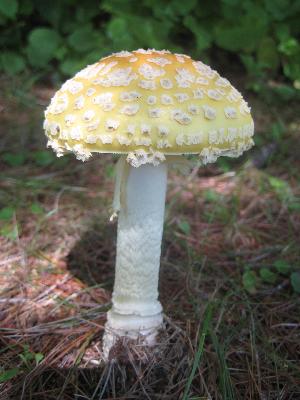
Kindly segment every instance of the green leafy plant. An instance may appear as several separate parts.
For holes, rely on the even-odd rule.
[[[298,270],[297,272],[293,272],[290,277],[291,283],[292,286],[295,292],[300,294],[300,273]]]
[[[267,283],[274,284],[277,280],[277,274],[273,272],[268,268],[264,267],[265,268],[260,269],[260,276],[263,281]]]
[[[30,369],[35,366],[37,365],[43,360],[44,356],[42,353],[36,353],[31,351],[29,345],[23,345],[23,351],[19,356],[23,363],[23,366],[28,369]]]
[[[12,219],[15,212],[15,209],[12,207],[8,206],[3,208],[0,210],[0,220],[5,221],[10,221]]]
[[[31,0],[0,0],[0,45],[2,49],[0,59],[0,69],[9,74],[18,74],[28,68],[45,72],[58,67],[62,75],[72,75],[75,71],[109,53],[123,49],[134,49],[140,47],[168,48],[174,51],[191,53],[193,57],[214,61],[216,47],[233,60],[239,59],[255,82],[253,87],[259,88],[261,79],[267,74],[272,77],[281,72],[293,83],[295,88],[300,88],[300,27],[299,23],[300,3],[296,0],[286,0],[278,1],[264,0],[252,1],[220,0],[200,6],[196,0],[171,0],[163,3],[159,0],[133,0],[129,2],[118,0],[103,0],[99,2],[87,0],[82,5],[74,0],[46,0],[42,2]],[[291,87],[284,85],[276,89],[290,92]]]
[[[40,166],[41,167],[45,167],[50,165],[54,163],[56,159],[55,155],[52,153],[48,151],[44,150],[40,150],[33,153],[32,157],[36,165]]]
[[[8,381],[16,376],[20,373],[20,369],[16,367],[17,368],[13,368],[3,371],[4,372],[0,372],[0,383],[2,383]]]
[[[2,160],[8,165],[12,167],[16,167],[21,166],[25,163],[26,159],[26,154],[22,152],[18,153],[6,153],[2,155]]]
[[[0,383],[3,383],[10,380],[20,374],[26,371],[29,371],[36,366],[44,359],[44,355],[41,353],[36,353],[31,351],[29,345],[25,344],[24,346],[23,344],[23,349],[22,353],[18,354],[21,362],[19,366],[9,369],[5,370],[1,370],[1,367],[0,370]]]
[[[243,274],[242,278],[242,282],[244,287],[249,293],[254,294],[256,293],[256,287],[258,282],[256,273],[255,272],[255,271],[248,269]]]
[[[277,259],[272,265],[268,266],[262,266],[259,270],[258,275],[252,268],[248,266],[243,274],[242,278],[243,288],[251,294],[255,294],[260,287],[264,284],[275,286],[284,280],[288,277],[292,288],[295,293],[300,293],[300,272],[298,271],[291,265],[285,260],[281,259]]]
[[[182,220],[178,222],[178,226],[179,228],[186,236],[190,235],[191,229],[191,227],[188,221],[186,220]]]
[[[30,211],[34,214],[40,215],[44,213],[44,210],[39,203],[32,203],[30,207]]]
[[[279,259],[274,262],[274,266],[278,272],[279,273],[284,275],[288,275],[290,273],[291,269],[291,267],[287,261]]]

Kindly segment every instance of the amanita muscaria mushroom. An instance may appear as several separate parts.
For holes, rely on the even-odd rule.
[[[125,51],[110,55],[80,71],[57,91],[45,113],[44,128],[49,139],[48,144],[60,156],[67,152],[73,152],[79,160],[85,161],[95,153],[110,153],[119,154],[114,205],[118,220],[116,271],[111,310],[108,312],[104,338],[104,353],[106,357],[118,338],[125,336],[134,339],[140,338],[145,345],[153,345],[163,320],[161,304],[158,300],[158,282],[167,178],[167,161],[189,154],[197,154],[203,164],[214,162],[220,156],[238,157],[253,145],[254,126],[249,107],[239,92],[215,71],[200,61],[194,61],[187,55],[173,54],[168,51],[138,50],[131,52]]]

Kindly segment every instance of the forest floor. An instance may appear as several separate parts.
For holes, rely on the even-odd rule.
[[[94,157],[90,162],[82,163],[69,156],[58,159],[45,147],[46,141],[41,127],[44,109],[54,90],[36,86],[29,94],[5,89],[0,100],[0,334],[0,399],[53,399],[57,400],[128,399],[293,400],[300,399],[300,161],[299,140],[300,122],[296,104],[266,102],[249,95],[256,126],[256,147],[241,159],[235,160],[222,159],[214,165],[199,167],[194,164],[187,175],[175,170],[169,172],[160,281],[160,297],[166,316],[166,325],[158,351],[152,355],[145,351],[142,361],[128,345],[126,358],[106,364],[102,359],[101,342],[106,312],[109,308],[114,276],[116,222],[110,222],[115,158],[108,156]]]

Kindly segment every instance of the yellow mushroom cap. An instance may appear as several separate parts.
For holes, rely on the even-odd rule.
[[[212,162],[222,155],[237,157],[254,145],[253,139],[254,126],[249,107],[239,92],[231,85],[229,81],[200,61],[195,61],[186,55],[173,54],[168,51],[140,50],[131,52],[123,51],[104,58],[80,71],[57,91],[45,113],[44,128],[49,139],[48,143],[56,152],[58,156],[70,151],[75,153],[78,159],[87,160],[93,152],[127,154],[127,161],[136,166],[147,163],[157,164],[165,159],[165,155],[199,154],[203,163]]]

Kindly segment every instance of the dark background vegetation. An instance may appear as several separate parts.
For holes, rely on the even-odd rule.
[[[124,49],[133,50],[140,47],[145,48],[167,49],[178,52],[185,52],[196,58],[200,56],[208,62],[217,63],[230,58],[232,63],[241,63],[249,75],[259,81],[265,78],[269,79],[281,76],[283,81],[299,86],[300,72],[300,46],[299,42],[300,26],[299,22],[300,4],[298,0],[217,0],[213,1],[181,0],[131,0],[127,1],[117,0],[98,1],[86,0],[81,3],[75,0],[0,0],[1,50],[1,69],[9,74],[17,74],[28,69],[38,77],[49,73],[61,76],[69,76],[85,66],[112,52]]]
[[[274,400],[300,400],[300,300],[300,123],[299,115],[300,83],[300,0],[223,0],[207,1],[185,0],[84,0],[0,0],[0,341],[0,399],[20,399],[91,400],[95,399]],[[162,339],[161,354],[145,354],[147,362],[143,363],[128,353],[123,361],[111,365],[101,362],[101,339],[113,284],[116,224],[108,223],[113,192],[114,157],[100,156],[82,164],[69,155],[59,159],[45,147],[46,139],[42,131],[43,111],[62,82],[83,67],[114,51],[139,48],[167,49],[188,54],[209,64],[241,91],[251,107],[255,123],[255,147],[238,160],[222,158],[215,164],[199,168],[195,163],[187,176],[170,169],[160,283],[160,297],[166,313],[166,337]]]

